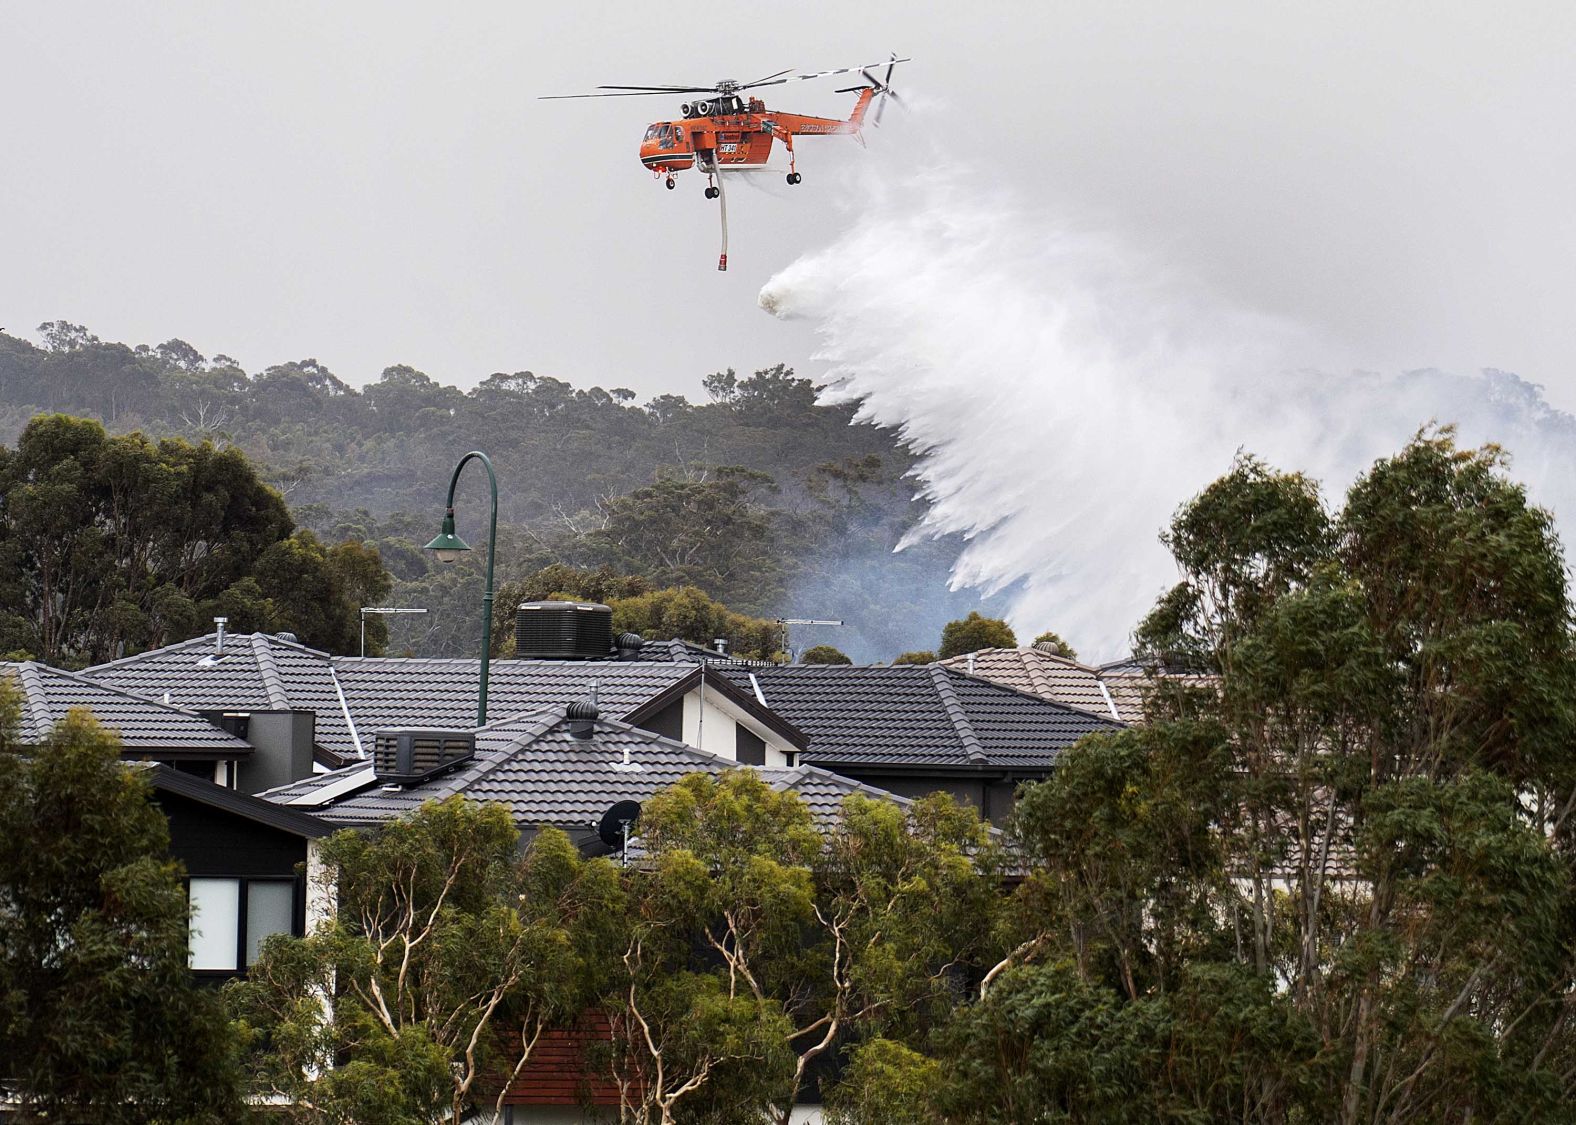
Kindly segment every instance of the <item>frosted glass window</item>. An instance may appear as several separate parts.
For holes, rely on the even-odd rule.
[[[238,879],[192,878],[190,884],[191,927],[190,966],[197,970],[234,970],[238,969],[240,883]]]
[[[293,932],[295,886],[292,882],[270,881],[255,881],[248,884],[246,955],[248,966],[257,960],[264,939],[274,934]]]

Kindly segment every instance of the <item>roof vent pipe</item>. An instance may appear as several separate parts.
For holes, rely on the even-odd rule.
[[[726,638],[715,638],[713,641],[713,647],[718,654],[725,656],[728,654],[729,642]]]
[[[975,671],[975,652],[970,652],[967,657],[967,672],[972,675]]]
[[[567,705],[566,712],[569,732],[573,738],[588,740],[592,737],[596,721],[599,716],[599,709],[596,703],[589,700],[577,700]]]
[[[223,654],[226,635],[226,627],[228,618],[223,616],[217,616],[212,619],[217,629],[216,650],[216,654]]]

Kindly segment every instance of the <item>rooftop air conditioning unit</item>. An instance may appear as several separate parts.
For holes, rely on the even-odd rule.
[[[373,758],[374,775],[380,781],[393,784],[410,784],[436,775],[473,758],[475,753],[475,737],[472,731],[453,731],[416,728],[382,730],[375,735]]]
[[[603,604],[559,601],[524,602],[516,608],[516,657],[523,659],[609,659],[614,647],[611,608]]]

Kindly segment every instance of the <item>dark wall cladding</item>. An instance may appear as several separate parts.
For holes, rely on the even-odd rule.
[[[682,741],[683,713],[683,698],[678,698],[642,722],[639,727],[654,734],[677,741]]]
[[[185,864],[188,875],[291,878],[306,858],[306,841],[298,837],[169,793],[156,792],[154,797],[170,821],[171,854]]]
[[[742,725],[736,725],[736,760],[742,764],[761,766],[766,764],[766,745],[765,741]]]

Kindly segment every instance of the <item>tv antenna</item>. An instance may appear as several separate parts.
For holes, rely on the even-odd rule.
[[[632,800],[623,800],[615,803],[602,816],[596,827],[598,837],[606,846],[619,852],[621,865],[625,863],[628,844],[632,828],[638,821],[641,810],[640,803]]]
[[[807,626],[842,626],[846,623],[840,619],[807,619],[778,617],[774,620],[780,629],[780,651],[784,652],[789,658],[789,663],[795,663],[797,654],[789,648],[789,628],[796,625]]]

